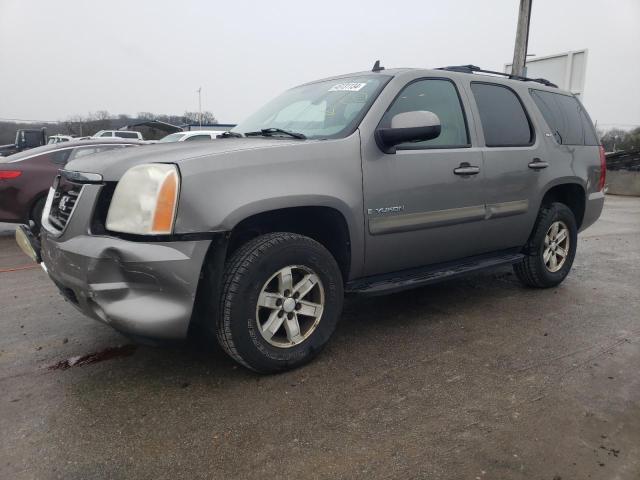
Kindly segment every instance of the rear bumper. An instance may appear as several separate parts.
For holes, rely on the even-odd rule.
[[[605,193],[602,191],[589,194],[586,200],[585,210],[582,223],[580,227],[581,232],[593,224],[600,216],[603,209],[605,198]]]
[[[163,242],[134,242],[112,237],[81,235],[63,241],[43,228],[41,255],[46,271],[65,297],[84,314],[109,325],[126,335],[159,340],[180,340],[186,338],[190,322],[202,266],[212,240],[198,240]]]

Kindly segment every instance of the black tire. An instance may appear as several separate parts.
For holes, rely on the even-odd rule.
[[[31,213],[30,220],[34,221],[36,225],[37,232],[39,233],[42,226],[41,219],[44,208],[46,201],[46,197],[40,197],[34,204],[32,208]]]
[[[235,360],[249,369],[262,373],[274,373],[292,369],[305,364],[321,351],[334,331],[342,309],[343,297],[343,282],[340,270],[333,256],[319,243],[302,235],[281,232],[263,235],[248,242],[232,255],[225,267],[219,317],[216,328],[217,339],[223,349]],[[256,320],[258,299],[263,287],[276,272],[291,265],[302,266],[309,269],[320,279],[324,294],[324,308],[315,327],[302,342],[286,348],[272,345],[263,336]]]
[[[575,217],[571,209],[564,204],[555,202],[549,205],[544,205],[541,209],[533,232],[524,250],[525,257],[521,262],[514,264],[514,272],[521,282],[527,286],[537,288],[548,288],[556,286],[564,280],[570,271],[575,257],[577,246],[577,226]],[[545,237],[552,224],[558,221],[564,222],[569,231],[568,236],[569,240],[568,253],[563,265],[558,271],[552,273],[545,263],[543,256],[545,249]]]

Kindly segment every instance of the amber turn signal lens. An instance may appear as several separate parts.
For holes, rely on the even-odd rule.
[[[178,186],[177,172],[173,171],[166,176],[159,190],[158,194],[156,207],[153,218],[152,229],[153,233],[171,233],[173,229],[173,225],[177,200]]]

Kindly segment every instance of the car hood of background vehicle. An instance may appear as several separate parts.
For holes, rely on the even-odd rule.
[[[160,143],[132,148],[124,148],[91,155],[71,161],[65,166],[65,170],[101,174],[105,181],[118,181],[128,169],[139,164],[152,163],[174,163],[179,164],[187,160],[191,161],[200,159],[204,162],[216,162],[216,157],[235,152],[250,151],[261,151],[272,148],[285,148],[292,145],[299,144],[305,141],[283,138],[250,137],[252,138],[229,138],[189,143],[189,142]]]

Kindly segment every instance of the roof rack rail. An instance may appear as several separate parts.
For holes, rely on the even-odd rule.
[[[543,78],[532,78],[500,72],[481,69],[480,67],[473,65],[461,65],[457,66],[450,66],[438,68],[438,70],[442,70],[466,73],[483,73],[501,76],[511,79],[523,81],[537,82],[550,87],[558,88],[557,85]]]

